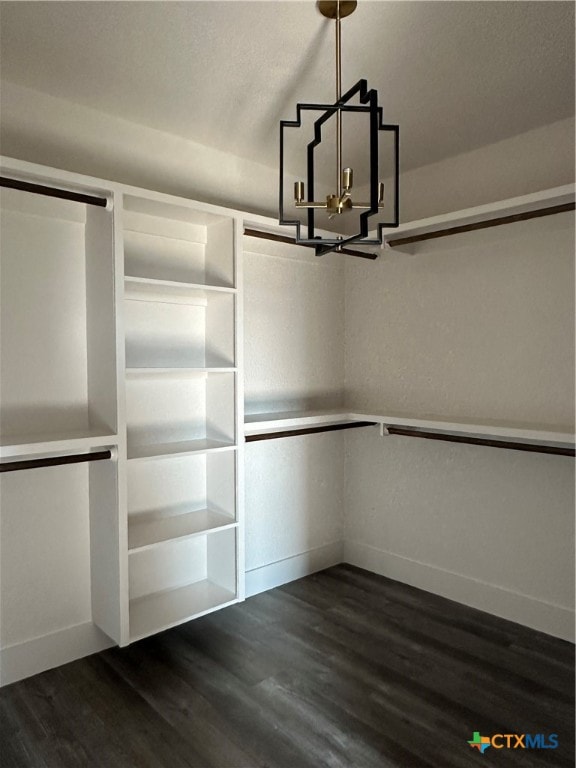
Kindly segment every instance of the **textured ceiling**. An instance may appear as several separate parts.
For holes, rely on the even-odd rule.
[[[273,166],[277,165],[278,121],[294,118],[296,101],[333,101],[334,92],[334,23],[320,16],[313,1],[205,2],[2,2],[0,22],[3,79]],[[387,121],[401,124],[403,168],[418,167],[574,114],[574,4],[570,2],[359,2],[355,13],[343,22],[343,85],[345,89],[364,76],[378,91]]]

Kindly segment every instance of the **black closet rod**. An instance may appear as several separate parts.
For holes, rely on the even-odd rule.
[[[336,431],[369,426],[376,426],[376,422],[356,422],[352,423],[335,424],[322,426],[288,430],[276,432],[264,433],[247,435],[244,441],[249,442],[274,439],[319,433],[323,432]]]
[[[106,207],[107,203],[106,198],[80,193],[54,187],[36,184],[6,177],[0,176],[0,187],[5,187],[36,194],[58,198],[101,207]]]
[[[310,247],[314,249],[315,245],[310,243],[296,243],[295,238],[287,236],[249,228],[244,228],[244,235],[252,237],[264,239],[276,242],[280,242],[293,245],[296,244],[303,247]],[[363,258],[371,260],[375,260],[379,255],[376,253],[370,253],[343,247],[339,253]]]
[[[505,449],[575,457],[576,450],[568,447],[516,442],[460,435],[454,435],[408,428],[384,425],[388,434],[451,442],[485,446]],[[338,424],[249,435],[244,438],[247,442],[275,439],[362,427],[377,426],[377,422],[361,422]]]
[[[112,459],[112,454],[110,450],[104,450],[78,454],[74,454],[35,459],[20,460],[0,463],[0,472],[18,471],[46,467]]]
[[[524,443],[459,435],[453,435],[442,433],[419,430],[402,427],[386,426],[387,431],[389,435],[407,436],[428,439],[493,447],[506,449],[549,454],[569,456],[574,457],[576,453],[575,449],[561,446],[551,446],[539,444]]]
[[[574,202],[542,208],[502,217],[498,217],[464,225],[461,225],[415,235],[388,239],[387,243],[390,247],[394,247],[453,235],[522,221],[561,213],[575,210],[576,204]]]

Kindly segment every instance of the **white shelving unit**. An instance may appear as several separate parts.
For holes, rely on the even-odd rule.
[[[2,271],[0,457],[2,463],[29,462],[1,473],[2,529],[2,684],[117,643],[121,645],[243,599],[242,475],[241,278],[240,215],[220,208],[4,158],[2,174],[28,190],[2,188]],[[109,451],[111,459],[31,468],[30,460],[72,461],[75,454]],[[77,195],[75,200],[59,199],[60,193]]]
[[[132,193],[124,195],[123,224],[125,279],[124,325],[125,329],[127,458],[129,608],[129,640],[136,640],[232,602],[240,598],[238,506],[236,500],[238,469],[238,307],[236,225],[233,217],[197,211],[190,203]]]

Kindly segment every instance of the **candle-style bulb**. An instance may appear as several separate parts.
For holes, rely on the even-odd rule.
[[[296,203],[300,203],[303,202],[304,198],[305,191],[304,186],[304,182],[300,181],[294,182],[294,198]]]
[[[348,191],[352,189],[353,183],[353,172],[352,168],[347,167],[342,170],[342,186],[344,191]]]

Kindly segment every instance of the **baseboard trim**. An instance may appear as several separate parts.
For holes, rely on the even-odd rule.
[[[103,650],[116,644],[92,622],[87,622],[11,646],[0,650],[0,687]]]
[[[572,610],[459,574],[442,569],[358,542],[349,541],[344,543],[344,562],[433,593],[562,639],[574,642],[574,628],[575,614]]]
[[[358,542],[349,541],[331,543],[251,570],[246,572],[246,598],[343,562],[353,565],[521,624],[574,643],[574,611],[566,608],[445,570]],[[5,648],[0,651],[0,687],[114,646],[114,642],[90,621],[60,631]]]
[[[318,571],[341,563],[343,559],[343,542],[334,542],[254,569],[246,571],[246,597],[250,597],[273,588],[306,576]]]

